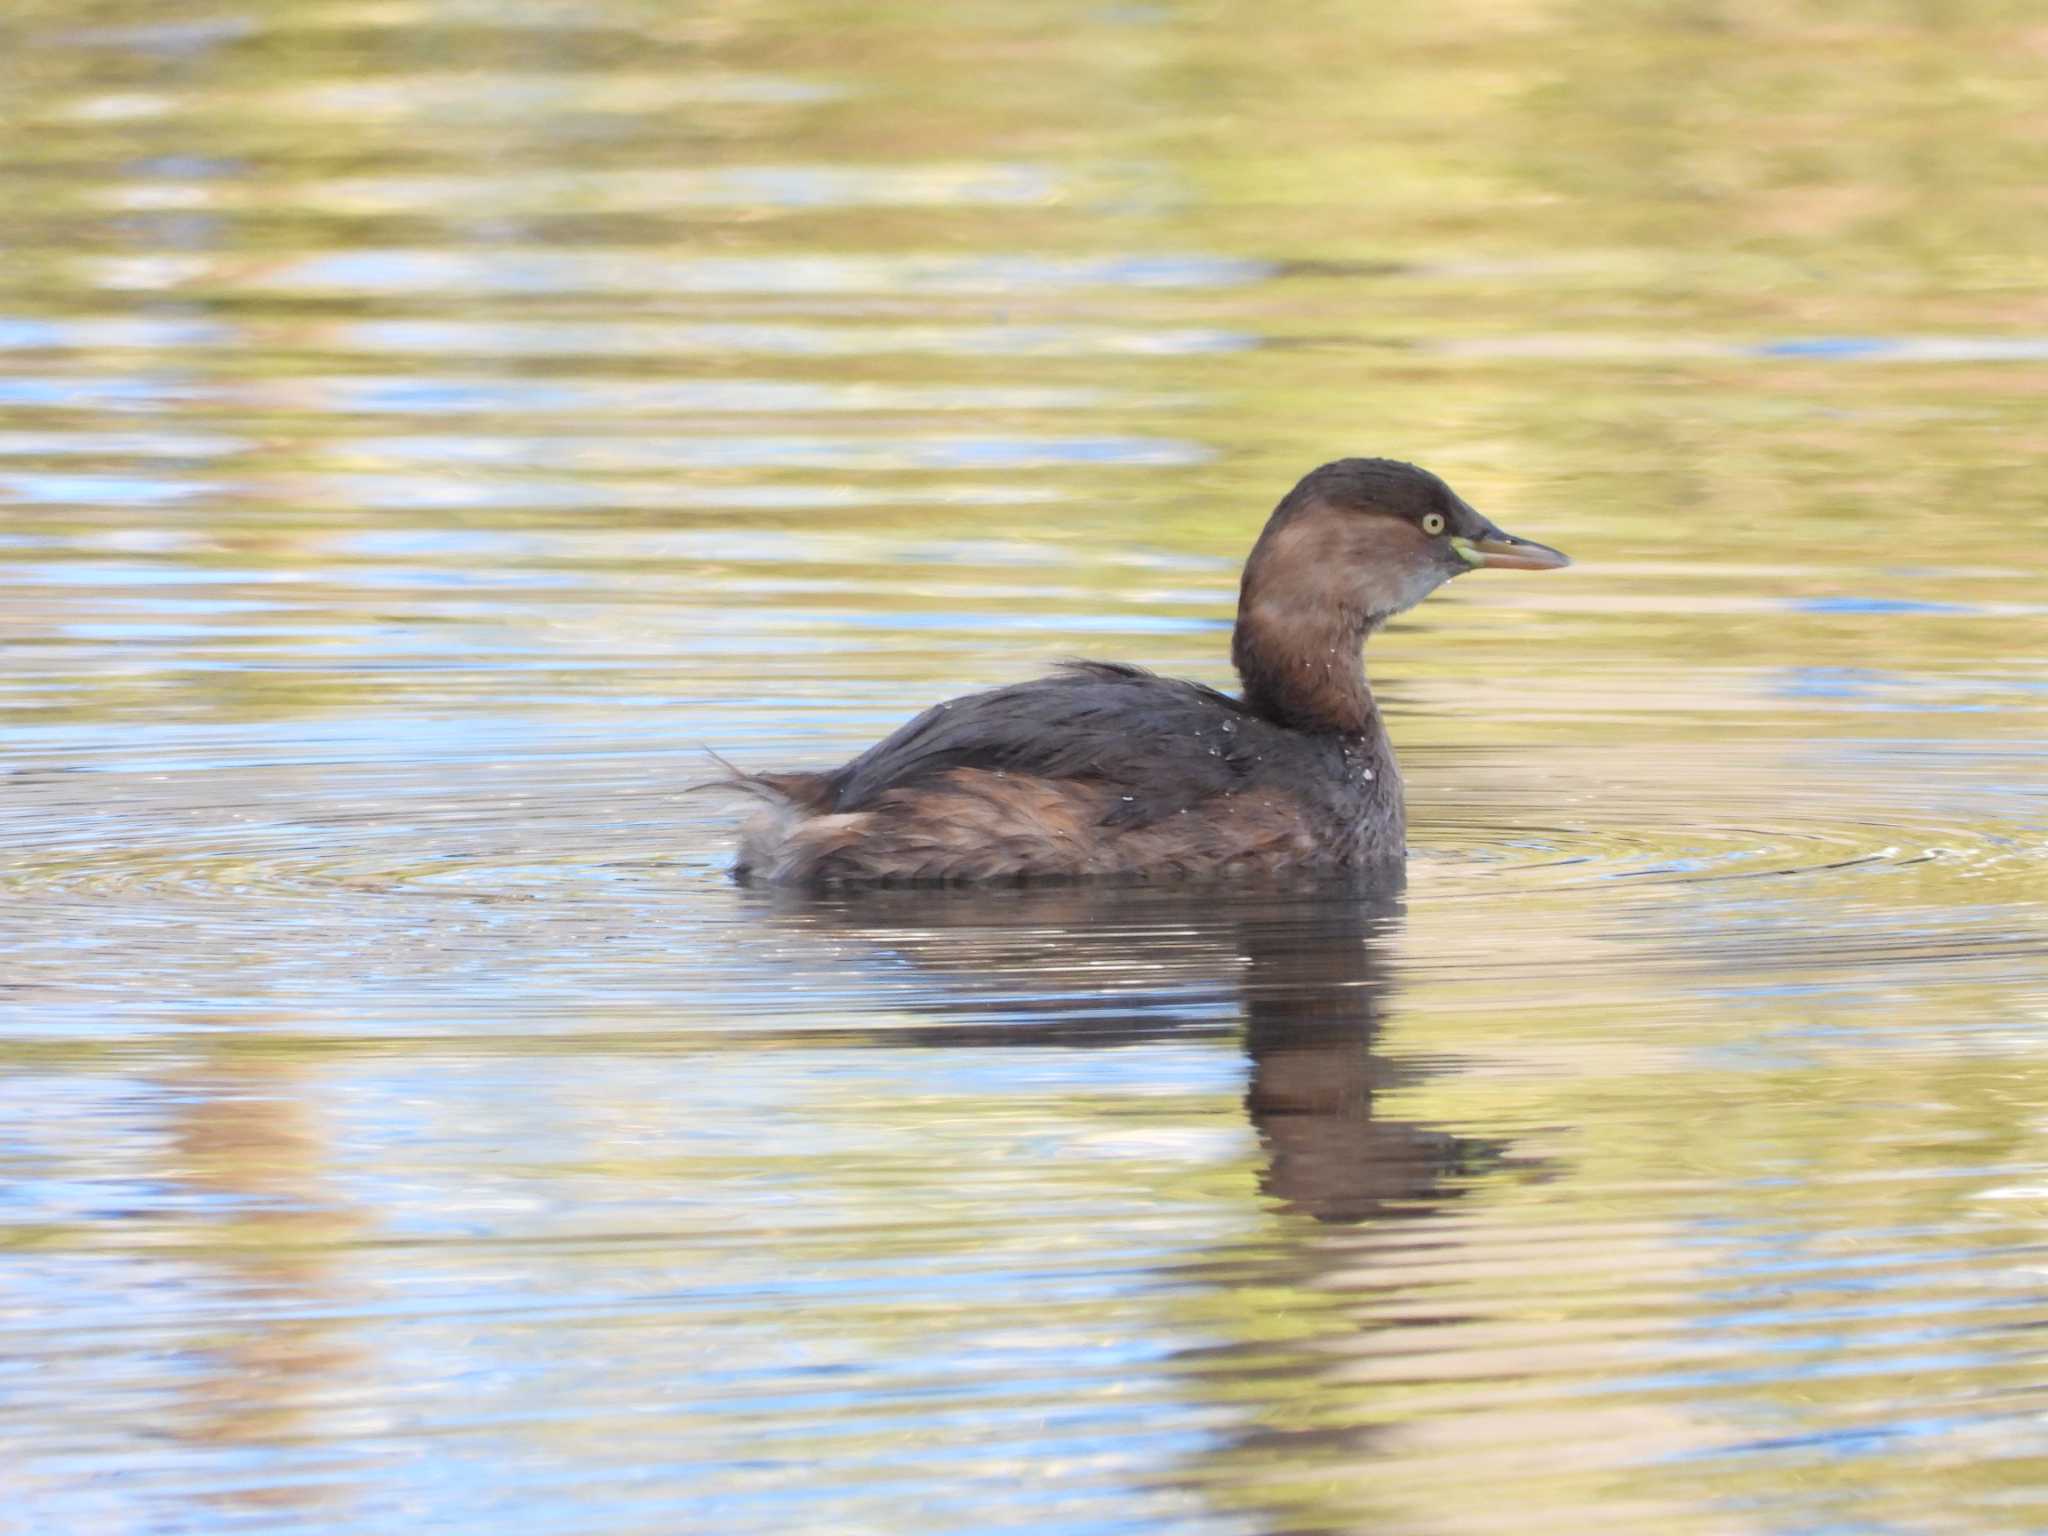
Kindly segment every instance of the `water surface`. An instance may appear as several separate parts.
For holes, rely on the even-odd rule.
[[[668,5],[30,0],[9,12],[0,316],[0,930],[0,1528],[39,1532],[1416,1532],[2015,1532],[2048,1529],[2048,496],[2039,25],[2011,7],[1527,7],[1473,0],[1398,19],[1337,7]],[[737,808],[683,793],[711,764],[830,765],[934,699],[1093,653],[1222,683],[1237,565],[1271,502],[1306,467],[1345,451],[1420,460],[1506,526],[1574,553],[1571,572],[1467,579],[1376,639],[1369,659],[1409,776],[1414,859],[1405,891],[949,893],[792,902],[724,879]]]

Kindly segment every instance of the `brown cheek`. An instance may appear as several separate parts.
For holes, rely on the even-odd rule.
[[[1340,606],[1349,595],[1352,553],[1346,546],[1346,531],[1337,514],[1331,513],[1307,519],[1294,526],[1277,531],[1266,553],[1265,562],[1271,599],[1284,608],[1313,610]]]

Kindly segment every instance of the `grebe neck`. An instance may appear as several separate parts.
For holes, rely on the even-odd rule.
[[[1261,601],[1255,592],[1245,592],[1233,636],[1232,658],[1242,680],[1244,703],[1259,714],[1291,729],[1362,738],[1379,736],[1377,710],[1364,669],[1362,647],[1377,622],[1362,613],[1327,607],[1311,613]]]

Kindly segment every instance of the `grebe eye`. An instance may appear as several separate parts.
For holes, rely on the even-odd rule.
[[[1433,536],[1442,534],[1447,526],[1445,517],[1441,514],[1436,512],[1429,512],[1424,515],[1421,521],[1421,525],[1426,534]]]

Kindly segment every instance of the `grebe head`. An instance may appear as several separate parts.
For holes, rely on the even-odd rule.
[[[1253,606],[1314,613],[1322,619],[1341,614],[1363,632],[1416,604],[1449,579],[1483,567],[1538,570],[1565,567],[1571,561],[1558,550],[1508,534],[1458,496],[1441,478],[1414,465],[1386,459],[1351,458],[1328,463],[1305,476],[1276,507],[1247,563],[1241,598],[1241,619]]]
[[[1440,478],[1413,465],[1391,460],[1353,458],[1325,465],[1306,475],[1275,509],[1246,563],[1231,650],[1249,704],[1268,717],[1301,729],[1359,734],[1368,728],[1373,706],[1360,659],[1360,644],[1375,628],[1454,577],[1479,568],[1552,569],[1571,563],[1560,551],[1507,534],[1461,499]]]

